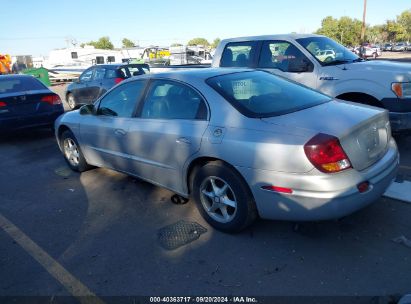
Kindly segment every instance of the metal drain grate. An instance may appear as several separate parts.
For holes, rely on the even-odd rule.
[[[207,232],[207,229],[195,222],[191,222],[182,220],[178,222],[161,228],[158,232],[158,239],[161,245],[164,249],[171,250],[176,249],[182,246],[190,243],[198,239],[202,233]]]

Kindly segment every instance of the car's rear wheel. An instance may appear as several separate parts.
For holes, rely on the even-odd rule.
[[[192,192],[198,209],[207,222],[214,227],[219,230],[227,232],[239,232],[251,224],[258,217],[254,200],[248,185],[236,171],[222,162],[209,162],[198,170],[194,179]]]
[[[74,95],[71,93],[70,92],[67,96],[67,103],[70,109],[73,110],[76,106],[77,103],[76,102]]]
[[[81,151],[80,147],[74,135],[71,131],[67,130],[62,133],[61,140],[61,145],[63,152],[64,157],[67,163],[72,170],[79,172],[83,172],[91,168],[91,166],[87,164],[86,160],[83,155]]]

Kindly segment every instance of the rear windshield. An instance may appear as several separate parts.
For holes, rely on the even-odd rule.
[[[241,113],[249,117],[259,118],[276,116],[294,112],[307,108],[312,107],[331,100],[330,97],[315,91],[266,72],[260,71],[251,71],[249,72],[240,72],[209,78],[206,82],[235,107]]]
[[[122,78],[129,78],[135,76],[137,76],[149,73],[149,69],[148,65],[144,64],[128,64],[130,65],[123,66],[118,69],[119,73],[119,76]],[[115,77],[106,77],[109,78],[113,78],[118,76],[113,76]]]
[[[0,76],[0,94],[9,93],[14,93],[23,91],[36,90],[42,90],[47,89],[41,82],[36,79],[32,77],[7,78],[3,79]]]

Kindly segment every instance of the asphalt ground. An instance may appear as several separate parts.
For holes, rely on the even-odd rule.
[[[176,204],[171,201],[173,193],[134,178],[106,169],[96,169],[80,174],[69,171],[52,134],[49,130],[38,130],[0,138],[0,157],[2,166],[0,176],[0,302],[20,303],[22,295],[54,304],[58,296],[67,296],[63,302],[116,303],[120,300],[110,296],[229,296],[233,295],[256,296],[357,296],[355,303],[370,303],[368,299],[360,296],[381,296],[380,303],[387,303],[393,298],[411,292],[411,248],[392,240],[401,236],[411,240],[411,204],[383,197],[368,207],[341,220],[304,223],[259,220],[250,228],[239,234],[231,235],[214,230],[201,217],[191,201],[186,204]],[[162,228],[183,221],[200,224],[206,231],[195,240],[174,250],[168,250],[161,242],[159,236]],[[399,174],[402,178],[411,180],[411,136],[400,136],[397,140],[401,155],[401,165]],[[65,87],[57,86],[55,90],[61,92]],[[129,303],[134,302],[129,298],[121,298]]]

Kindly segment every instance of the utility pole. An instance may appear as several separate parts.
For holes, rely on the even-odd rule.
[[[363,18],[363,20],[361,34],[361,43],[364,43],[365,33],[365,29],[366,25],[365,22],[366,18],[366,14],[367,0],[364,0]]]

